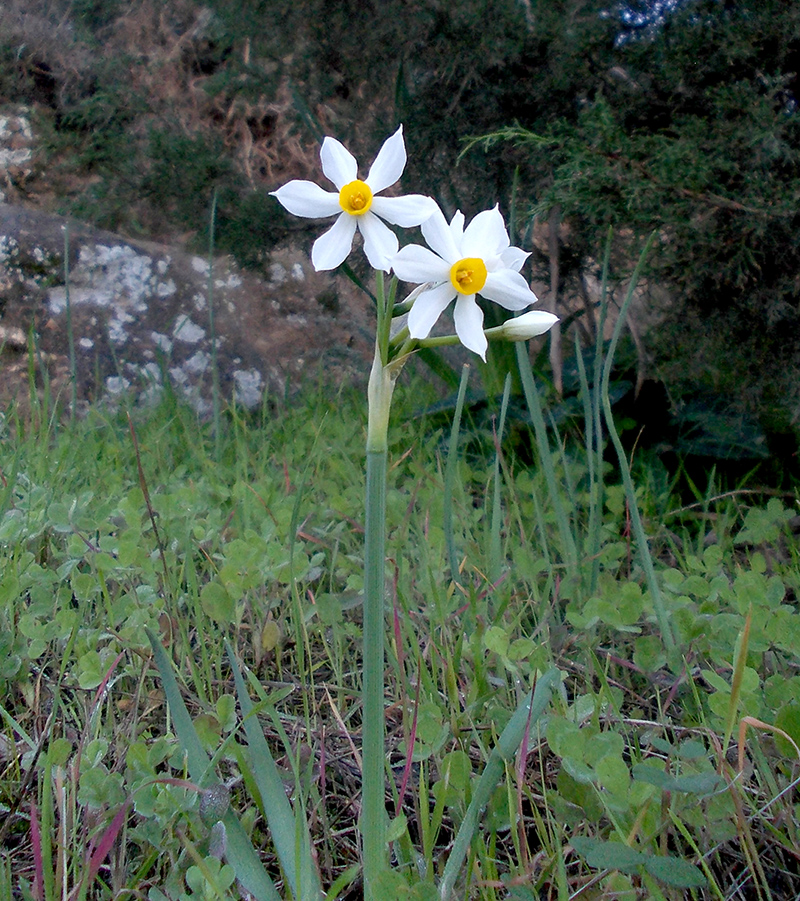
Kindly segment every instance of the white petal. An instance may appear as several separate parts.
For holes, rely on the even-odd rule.
[[[373,197],[371,211],[388,222],[406,228],[419,225],[426,221],[435,212],[436,206],[434,199],[422,195],[414,194],[397,197]]]
[[[394,257],[392,261],[392,268],[399,279],[403,281],[421,284],[427,282],[449,282],[450,265],[427,248],[417,245],[408,245],[400,250]]]
[[[450,230],[456,244],[460,249],[463,239],[465,218],[463,213],[459,210],[454,215],[450,225]]]
[[[312,248],[312,263],[316,271],[332,270],[341,264],[350,252],[354,235],[356,230],[356,217],[342,213],[331,228],[316,240]]]
[[[402,134],[402,125],[396,132],[384,143],[369,171],[366,180],[374,195],[398,181],[401,176],[406,163],[407,157]]]
[[[466,228],[461,245],[464,257],[476,257],[484,259],[499,254],[509,246],[509,239],[502,216],[497,207],[484,211],[475,216]]]
[[[458,244],[457,244],[441,210],[437,207],[433,213],[422,225],[422,234],[429,246],[450,265],[461,259],[463,255]]]
[[[323,218],[341,212],[338,195],[324,190],[313,182],[302,180],[293,180],[271,193],[289,212],[295,215],[307,218]]]
[[[530,253],[522,251],[519,247],[511,246],[504,250],[500,256],[500,264],[502,268],[507,268],[519,272],[526,259],[530,256]]]
[[[531,291],[525,278],[517,272],[510,269],[503,269],[498,271],[488,273],[485,285],[479,292],[482,296],[510,310],[520,310],[537,301],[536,295]]]
[[[422,293],[415,301],[409,313],[408,322],[409,333],[412,338],[422,339],[427,337],[436,321],[455,296],[456,292],[449,283],[438,285]]]
[[[488,342],[483,330],[483,312],[478,305],[474,295],[460,295],[457,299],[454,314],[454,321],[457,336],[463,345],[480,356],[484,361]]]
[[[364,250],[370,264],[375,269],[390,271],[392,259],[398,252],[398,240],[392,231],[376,216],[371,211],[356,218],[358,227],[364,237]]]
[[[357,179],[357,161],[339,141],[331,137],[326,137],[323,142],[320,154],[323,171],[327,178],[340,190],[345,185]]]

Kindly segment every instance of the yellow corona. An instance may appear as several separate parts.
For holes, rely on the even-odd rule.
[[[364,214],[369,210],[372,203],[373,196],[370,187],[364,182],[360,180],[355,180],[343,186],[339,193],[339,202],[342,209],[350,215],[359,216]]]
[[[484,261],[478,258],[466,258],[458,261],[450,268],[450,282],[458,293],[465,295],[472,295],[478,292],[484,287],[487,276],[487,271]]]

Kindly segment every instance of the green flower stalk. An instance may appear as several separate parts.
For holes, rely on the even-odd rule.
[[[388,424],[394,380],[381,361],[377,348],[369,384],[369,410],[366,463],[365,565],[363,606],[362,741],[363,772],[361,825],[365,900],[373,901],[372,887],[386,864],[384,784],[385,731],[384,708],[384,620],[385,514]]]
[[[375,353],[368,385],[368,413],[366,457],[365,558],[363,613],[362,700],[362,803],[361,822],[364,895],[366,901],[377,901],[373,889],[380,874],[386,866],[384,783],[385,721],[384,703],[385,633],[384,612],[386,479],[388,450],[388,429],[392,397],[398,369],[388,364],[388,334],[391,324],[390,305],[386,303],[382,272],[376,274],[376,294],[378,318]]]

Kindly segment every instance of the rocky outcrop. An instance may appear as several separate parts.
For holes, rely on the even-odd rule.
[[[168,383],[203,415],[210,411],[212,376],[212,326],[216,337],[217,362],[223,396],[250,410],[258,407],[269,396],[282,395],[313,372],[323,372],[326,383],[365,378],[372,349],[370,300],[343,277],[313,271],[306,248],[283,247],[271,250],[268,280],[239,270],[230,260],[201,258],[170,247],[133,241],[46,213],[0,202],[0,343],[3,347],[1,398],[28,391],[30,360],[47,370],[51,389],[69,398],[69,309],[76,361],[78,397],[83,401],[111,401],[124,395],[137,403],[153,402]]]
[[[3,187],[25,181],[32,176],[34,155],[34,136],[28,109],[23,106],[2,106],[0,110],[0,202],[7,199]]]

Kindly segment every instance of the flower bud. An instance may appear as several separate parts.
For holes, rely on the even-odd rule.
[[[546,332],[558,321],[558,317],[551,313],[543,311],[531,311],[507,320],[496,330],[496,337],[511,341],[521,341],[526,340]]]

